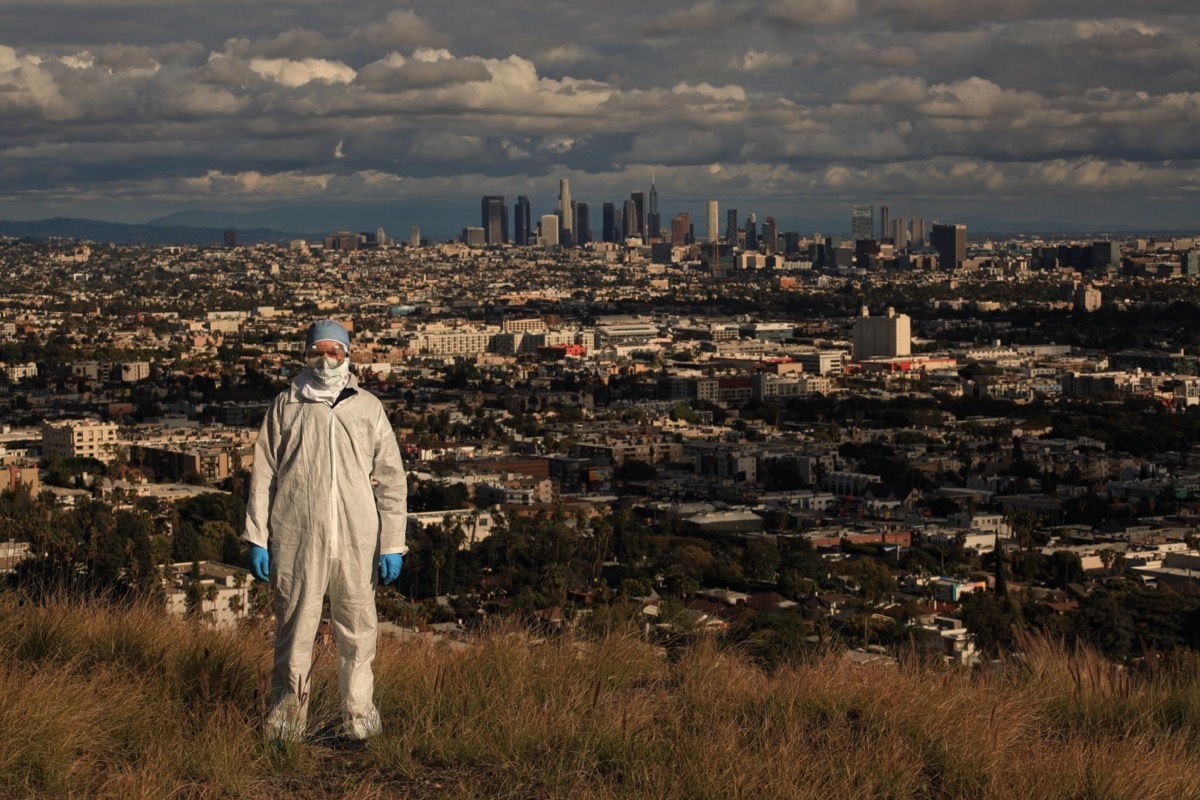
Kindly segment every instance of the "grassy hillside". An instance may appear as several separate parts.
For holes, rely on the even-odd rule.
[[[383,639],[377,664],[377,698],[387,730],[365,753],[345,753],[314,741],[277,755],[264,743],[261,723],[268,680],[270,631],[265,628],[226,632],[197,628],[145,609],[132,611],[67,603],[21,607],[12,596],[0,596],[0,797],[601,798],[1173,798],[1200,797],[1200,663],[1194,657],[1141,672],[1119,672],[1088,652],[1070,652],[1046,641],[1026,641],[1024,660],[974,673],[909,658],[899,667],[849,665],[834,654],[766,674],[737,654],[703,643],[667,659],[631,636],[535,643],[519,632],[498,632],[465,652]],[[332,724],[337,707],[334,654],[325,650],[317,658],[313,707],[317,726]]]

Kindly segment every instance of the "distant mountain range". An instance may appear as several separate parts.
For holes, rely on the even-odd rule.
[[[202,245],[215,246],[224,244],[224,231],[229,227],[206,227],[173,223],[160,224],[159,219],[145,224],[129,224],[74,218],[58,218],[33,221],[0,220],[0,236],[41,239],[61,238],[124,244],[165,245]],[[249,228],[235,228],[239,245],[286,242],[294,239],[319,240],[320,234],[290,232],[263,227]]]

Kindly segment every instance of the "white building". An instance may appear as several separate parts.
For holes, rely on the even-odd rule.
[[[885,317],[870,317],[868,310],[864,305],[861,316],[855,322],[853,337],[853,359],[859,361],[874,358],[896,358],[911,355],[911,319],[905,314],[897,314],[893,308],[888,308]]]
[[[555,247],[559,245],[559,217],[556,215],[542,215],[540,223],[540,241],[543,247]]]
[[[231,627],[250,613],[250,589],[253,578],[247,570],[214,562],[203,561],[198,564],[199,568],[198,607],[196,611],[204,620],[218,627]],[[184,562],[164,566],[164,581],[166,585],[166,609],[170,613],[183,618],[187,615],[189,589],[194,579],[192,563]]]
[[[58,456],[64,458],[91,458],[107,463],[115,459],[119,445],[117,423],[94,420],[69,420],[64,422],[43,423],[42,430],[43,453],[47,456]]]
[[[38,371],[35,362],[7,364],[0,362],[0,371],[4,372],[10,382],[14,383],[31,378],[37,377]]]

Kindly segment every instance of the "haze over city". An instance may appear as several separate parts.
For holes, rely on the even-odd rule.
[[[853,203],[889,204],[894,214],[967,224],[973,230],[1184,228],[1193,223],[1197,182],[1198,21],[1183,1],[987,3],[970,0],[780,0],[764,3],[608,3],[603,9],[571,3],[442,3],[414,9],[371,0],[348,6],[311,2],[157,2],[101,0],[32,3],[0,1],[0,111],[4,188],[0,195],[0,218],[89,217],[126,223],[168,218],[186,224],[265,226],[294,231],[422,227],[431,237],[449,236],[476,222],[482,195],[529,196],[536,214],[552,213],[560,178],[595,209],[657,184],[664,220],[682,211],[702,219],[706,201],[778,219],[782,230],[847,232]]]

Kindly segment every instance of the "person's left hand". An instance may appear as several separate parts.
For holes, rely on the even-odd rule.
[[[399,577],[402,565],[402,558],[401,554],[388,554],[380,556],[380,581],[384,584],[390,584]]]

